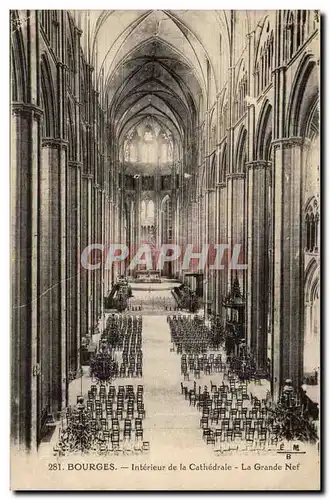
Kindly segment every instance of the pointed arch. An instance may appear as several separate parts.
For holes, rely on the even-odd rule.
[[[10,12],[11,18],[11,59],[10,59],[12,83],[11,90],[11,97],[12,101],[23,102],[27,102],[27,68],[25,51],[22,33],[20,26],[19,14],[16,10]]]
[[[169,201],[170,201],[170,197],[169,194],[167,194],[162,198],[161,203],[161,210],[163,209],[165,204]]]
[[[304,137],[306,133],[306,129],[311,108],[314,106],[319,97],[319,75],[317,69],[317,65],[315,57],[311,54],[306,53],[303,57],[296,71],[288,103],[286,125],[286,133],[287,137],[294,136]]]
[[[141,212],[141,220],[144,220],[146,217],[147,212],[146,207],[146,201],[144,198],[141,202],[141,208],[140,206]]]
[[[44,110],[43,133],[44,137],[56,137],[55,108],[55,96],[53,80],[49,62],[47,54],[43,53],[41,56],[40,70],[41,74],[41,94],[42,106]]]
[[[211,159],[211,164],[209,178],[209,186],[208,186],[210,189],[215,188],[216,184],[216,158],[218,157],[214,153]]]
[[[76,158],[76,140],[75,125],[73,109],[71,100],[69,98],[67,101],[67,119],[68,135],[67,133],[68,139],[68,156],[69,160],[75,160]]]
[[[315,292],[315,288],[318,286],[319,282],[319,266],[315,258],[312,258],[312,259],[309,263],[305,271],[305,276],[304,280],[305,284],[305,300],[306,302],[310,302],[313,298]]]
[[[221,155],[220,174],[220,183],[224,183],[226,182],[227,168],[227,143],[225,143],[223,147],[222,155]]]
[[[268,99],[266,98],[261,109],[258,120],[257,127],[255,154],[255,159],[268,161],[270,159],[271,151],[272,129],[272,107]]]
[[[318,252],[319,228],[320,216],[319,205],[319,201],[315,196],[311,196],[305,206],[305,251],[310,252]]]
[[[210,152],[212,152],[215,150],[217,142],[217,116],[216,109],[217,108],[213,107],[210,117],[209,124],[210,130],[209,128],[210,146]]]
[[[244,125],[242,125],[239,133],[237,142],[236,146],[235,161],[235,171],[238,172],[243,173],[245,170],[245,166],[247,159],[247,131]]]

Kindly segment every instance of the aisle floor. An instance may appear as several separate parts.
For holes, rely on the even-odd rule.
[[[200,427],[201,414],[195,406],[190,406],[181,393],[181,356],[171,350],[170,331],[166,316],[159,315],[157,316],[144,316],[142,333],[143,345],[143,378],[120,378],[114,381],[114,385],[143,384],[146,417],[143,423],[145,440],[150,442],[151,456],[156,457],[173,456],[177,454],[186,458],[198,456],[200,461],[214,459],[214,451],[212,446],[207,446],[202,437],[202,431]],[[82,394],[86,397],[92,381],[89,375],[89,368],[85,365],[82,378],[70,382],[69,393],[69,405],[75,405],[77,401],[77,396]],[[217,373],[210,376],[202,376],[197,384],[210,386],[210,380],[219,385],[222,381],[222,375]],[[258,392],[259,397],[264,397],[265,392],[268,388],[263,385],[250,388],[251,392]],[[40,444],[43,451],[51,445],[51,449],[55,445],[58,434],[58,429],[50,442]],[[188,386],[193,386],[193,381],[185,382]]]

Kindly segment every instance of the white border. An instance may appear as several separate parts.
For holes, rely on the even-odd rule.
[[[9,173],[10,169],[9,152],[9,12],[10,8],[21,9],[31,8],[35,9],[46,8],[64,9],[68,7],[67,2],[60,0],[48,2],[38,0],[27,6],[27,2],[18,2],[14,5],[6,1],[2,2],[0,8],[0,45],[2,54],[0,83],[1,87],[1,155],[3,159],[1,168],[0,199],[1,208],[0,212],[2,236],[0,250],[0,261],[2,265],[0,284],[0,304],[1,308],[0,325],[2,333],[1,348],[2,357],[1,362],[2,375],[1,380],[0,430],[2,435],[0,437],[0,476],[1,498],[8,498],[12,495],[9,489],[9,398],[10,394],[9,365],[9,343],[10,335],[9,312],[10,263],[9,236],[10,223],[9,214]],[[206,0],[199,2],[185,0],[177,1],[171,0],[163,1],[159,0],[135,2],[131,0],[122,0],[115,3],[103,0],[99,0],[92,2],[84,0],[70,2],[70,9],[115,9],[129,9],[133,10],[152,9],[173,9],[177,10],[188,9],[202,10],[217,9],[253,9],[258,10],[283,9],[288,8],[288,1],[278,0],[274,2],[257,1],[249,3],[242,1],[233,0],[224,4],[218,1]],[[323,251],[326,256],[326,248],[329,248],[330,222],[330,198],[328,190],[329,178],[327,171],[329,167],[326,156],[326,146],[329,142],[329,125],[323,131],[324,150],[323,148],[322,175],[324,204],[322,214],[324,225],[324,233]],[[327,63],[329,63],[329,37],[326,33],[328,23],[326,18],[322,23],[324,35],[323,42],[322,63],[324,67],[323,96],[322,103],[323,125],[330,119],[329,108],[329,100],[325,96],[329,84]],[[315,7],[311,1],[299,0],[290,3],[289,8],[309,9],[318,8],[325,17],[329,10],[329,0],[317,1]],[[324,301],[323,305],[325,313],[329,308],[329,297],[326,293],[326,285],[330,280],[329,265],[322,276],[324,284]],[[325,314],[323,328],[324,341],[323,346],[326,350],[323,367],[323,372],[330,357],[329,347],[330,343],[325,341],[328,333]],[[329,394],[325,386],[322,393],[326,399],[326,406],[323,415],[329,415]],[[230,498],[239,495],[223,494],[220,496]],[[326,386],[327,379],[325,371],[323,377],[323,382]],[[38,498],[45,497],[48,493],[38,494]],[[112,497],[123,496],[111,493]],[[61,494],[63,499],[70,494]],[[329,443],[323,441],[323,448]],[[323,476],[327,477],[328,467]],[[326,257],[323,265],[326,267]],[[95,493],[89,493],[93,498]],[[326,436],[330,434],[328,429]],[[204,493],[198,496],[206,496]],[[172,498],[178,496],[174,494]]]

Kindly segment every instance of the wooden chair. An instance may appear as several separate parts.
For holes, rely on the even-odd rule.
[[[142,451],[145,452],[149,452],[150,450],[150,442],[148,441],[143,441],[142,446]]]
[[[209,417],[207,416],[203,416],[200,420],[200,427],[203,429],[208,428],[209,421]]]
[[[143,429],[141,428],[137,428],[139,429],[135,429],[135,439],[138,439],[143,440]]]
[[[229,418],[226,418],[222,420],[221,424],[221,428],[223,431],[227,431],[229,428],[230,422]]]
[[[216,444],[216,440],[214,434],[212,433],[206,437],[206,443],[209,444],[215,445]]]
[[[229,427],[225,432],[225,437],[227,441],[232,441],[233,439],[233,429],[229,429]]]
[[[236,440],[242,441],[243,439],[243,433],[242,431],[238,429],[234,429],[233,432],[233,439]]]
[[[253,447],[254,443],[254,430],[252,429],[247,429],[245,435],[245,439],[247,447]]]

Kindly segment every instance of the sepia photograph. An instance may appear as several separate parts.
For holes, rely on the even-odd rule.
[[[320,60],[321,16],[319,10],[201,10],[194,10],[10,10],[10,287],[10,490],[217,491],[320,491],[321,457],[320,200]]]

